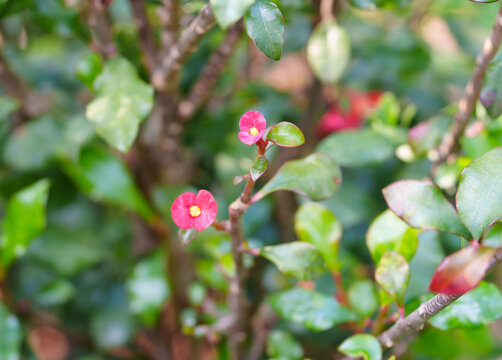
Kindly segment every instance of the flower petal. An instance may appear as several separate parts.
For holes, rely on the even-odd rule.
[[[257,111],[249,111],[243,114],[239,122],[239,128],[241,131],[248,132],[252,127],[256,127],[259,130],[265,130],[266,126],[266,121],[264,115]]]
[[[171,208],[171,215],[173,220],[176,225],[183,229],[188,229],[193,227],[194,225],[193,217],[189,215],[189,210],[192,205],[196,204],[197,196],[193,193],[188,192],[182,194],[176,198]]]
[[[252,145],[256,143],[261,137],[263,135],[263,131],[261,131],[258,135],[254,136],[251,135],[247,132],[242,131],[238,133],[239,140],[240,139],[244,144],[248,145]]]
[[[200,190],[197,195],[197,204],[201,210],[201,215],[194,219],[194,226],[197,231],[201,231],[206,229],[213,223],[216,218],[217,214],[217,204],[213,196],[209,191],[205,190]]]

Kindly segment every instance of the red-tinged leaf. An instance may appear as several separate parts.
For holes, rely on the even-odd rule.
[[[492,248],[484,247],[469,246],[446,257],[436,270],[429,287],[431,291],[437,292],[446,295],[461,295],[477,287],[484,277],[496,249]]]

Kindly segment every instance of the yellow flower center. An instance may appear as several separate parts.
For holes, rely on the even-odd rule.
[[[250,135],[255,136],[259,134],[259,130],[255,127],[252,127],[249,131]]]
[[[197,217],[201,215],[201,211],[199,207],[195,205],[194,205],[190,207],[189,212],[192,217]]]

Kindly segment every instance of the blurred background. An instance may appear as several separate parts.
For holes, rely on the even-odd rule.
[[[296,123],[308,139],[302,148],[275,151],[266,179],[285,161],[309,154],[327,137],[342,134],[348,129],[365,129],[381,135],[358,138],[341,137],[334,152],[343,173],[343,185],[335,197],[324,202],[344,226],[340,255],[345,283],[360,285],[372,277],[373,265],[364,241],[369,224],[387,208],[380,190],[396,179],[428,177],[436,146],[451,122],[458,100],[475,67],[475,58],[493,24],[500,4],[479,4],[463,0],[412,0],[388,1],[374,10],[374,0],[335,1],[334,17],[349,36],[351,53],[346,70],[335,84],[330,84],[306,53],[316,25],[321,21],[318,0],[275,0],[285,18],[284,49],[280,61],[271,60],[261,53],[238,25],[232,52],[201,106],[185,115],[179,139],[187,156],[178,159],[191,170],[176,170],[178,177],[163,172],[168,168],[163,161],[143,162],[144,145],[139,139],[127,154],[108,147],[86,116],[86,107],[97,95],[95,79],[101,72],[107,55],[97,51],[90,19],[91,0],[0,0],[0,214],[5,238],[10,225],[23,241],[4,251],[0,309],[0,360],[31,359],[51,360],[64,359],[92,360],[115,359],[227,359],[227,349],[218,332],[207,329],[228,312],[226,296],[232,264],[228,237],[212,230],[202,231],[188,248],[178,247],[169,209],[174,199],[182,192],[209,188],[218,200],[218,219],[225,219],[227,205],[241,193],[241,186],[233,186],[233,177],[246,173],[254,160],[255,152],[237,139],[239,117],[248,110],[262,111],[270,125],[284,120]],[[440,329],[428,325],[398,359],[498,359],[502,353],[502,322],[470,329]],[[317,333],[284,320],[271,322],[279,338],[270,338],[258,358],[302,359],[332,359],[335,347],[349,334],[339,327]],[[300,199],[290,194],[277,193],[252,206],[244,218],[246,238],[257,246],[295,240],[293,218]],[[130,1],[114,0],[105,6],[116,54],[132,63],[138,86],[151,81]],[[463,152],[456,162],[439,168],[436,181],[446,192],[453,190],[460,170],[468,161],[501,144],[502,122],[496,119],[487,126],[488,113],[480,106],[476,114],[480,122],[470,127],[462,141]],[[428,231],[421,233],[418,251],[411,263],[411,280],[406,297],[409,305],[426,293],[432,274],[443,258],[460,247],[458,239]],[[207,61],[228,36],[220,27],[214,25],[188,59],[179,76],[179,97],[187,99]],[[294,283],[263,258],[254,262],[247,289],[254,311],[268,294],[289,287]],[[24,199],[38,197],[41,206],[13,221],[7,210],[12,199],[23,203]],[[155,33],[163,29],[162,1],[148,0],[145,10]],[[180,23],[185,27],[204,6],[204,1],[182,1]],[[369,314],[379,306],[374,285],[368,285],[366,295],[352,301],[369,301],[362,311]],[[316,289],[333,294],[332,278],[327,274],[316,281]],[[426,135],[408,132],[414,125],[427,122]],[[280,345],[296,351],[281,358]],[[500,246],[500,229],[489,239]],[[163,146],[148,151],[164,157]],[[496,283],[502,281],[500,270],[492,275]],[[140,136],[144,132],[151,118],[140,126]]]

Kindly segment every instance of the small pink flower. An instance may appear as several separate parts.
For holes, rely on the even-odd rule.
[[[171,208],[171,212],[172,218],[176,225],[184,229],[189,229],[195,226],[195,230],[200,231],[207,229],[215,220],[217,213],[217,204],[212,194],[208,191],[204,190],[200,190],[197,195],[193,193],[189,192],[184,193],[177,197]]]
[[[266,127],[266,120],[260,112],[256,111],[249,111],[244,114],[241,118],[239,122],[239,129],[241,130],[238,135],[240,140],[247,145],[252,145],[259,141],[262,137],[265,131]]]

